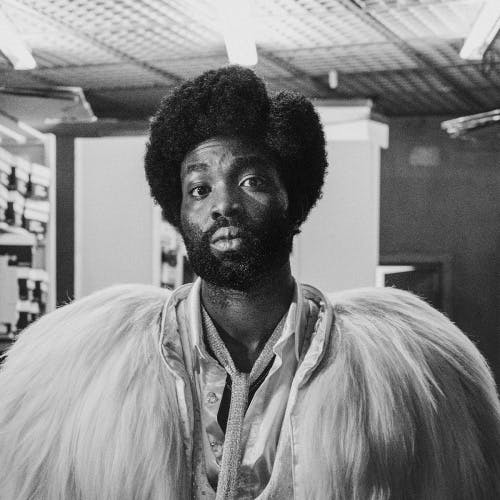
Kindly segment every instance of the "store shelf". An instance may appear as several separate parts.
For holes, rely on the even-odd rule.
[[[4,351],[15,339],[19,332],[46,312],[54,309],[55,299],[54,287],[55,263],[54,197],[55,191],[51,181],[54,177],[55,142],[53,137],[47,134],[43,134],[19,122],[4,116],[0,113],[0,292],[0,352]]]

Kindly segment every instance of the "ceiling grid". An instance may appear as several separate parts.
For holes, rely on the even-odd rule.
[[[477,98],[465,88],[461,87],[457,82],[450,81],[450,77],[445,70],[433,65],[432,61],[414,50],[412,46],[396,35],[393,29],[387,27],[383,22],[379,20],[376,14],[374,15],[367,10],[360,7],[359,0],[337,0],[358,16],[364,19],[368,23],[386,35],[388,39],[392,41],[403,50],[418,63],[420,67],[431,69],[442,79],[446,82],[452,83],[458,93],[462,94],[462,99],[472,106],[481,106]]]
[[[46,21],[52,24],[58,25],[62,29],[70,32],[77,38],[81,39],[110,54],[115,57],[120,61],[136,65],[147,71],[154,73],[170,81],[177,82],[181,82],[183,78],[152,66],[128,54],[117,48],[99,40],[97,33],[93,36],[73,27],[73,23],[67,19],[68,15],[73,11],[65,9],[74,3],[69,0],[63,0],[60,2],[49,0],[25,0],[22,2],[18,2],[31,9],[37,14],[44,16]],[[99,15],[106,11],[102,9],[102,4],[96,1],[97,10]],[[111,5],[116,5],[121,3],[110,1]],[[73,18],[73,22],[77,25],[77,20]],[[54,9],[55,4],[57,8]]]
[[[313,98],[333,98],[373,99],[378,112],[388,115],[460,114],[486,111],[500,107],[500,43],[493,44],[485,63],[466,61],[459,58],[459,51],[483,0],[252,0],[259,64],[254,68],[272,90],[286,89],[299,91]],[[207,70],[228,64],[223,38],[219,30],[215,0],[3,0],[2,8],[14,23],[33,52],[39,68],[29,71],[14,71],[4,58],[0,56],[0,85],[25,87],[54,85],[82,87],[97,116],[142,119],[151,115],[163,94],[174,86]],[[328,84],[328,73],[333,70],[338,72],[338,87],[332,90]]]

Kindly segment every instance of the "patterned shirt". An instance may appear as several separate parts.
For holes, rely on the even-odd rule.
[[[255,498],[265,487],[271,474],[291,384],[297,367],[304,338],[311,333],[317,314],[317,310],[311,301],[304,301],[301,295],[300,287],[296,283],[293,300],[284,318],[276,327],[282,329],[281,335],[273,349],[275,356],[252,392],[252,396],[243,422],[242,437],[243,456],[240,470],[239,491],[238,498]],[[207,476],[210,483],[215,490],[220,467],[224,443],[224,430],[225,422],[223,413],[227,410],[220,412],[222,399],[227,400],[227,372],[210,354],[204,341],[202,308],[200,297],[201,281],[194,284],[190,294],[191,332],[191,342],[194,348],[195,363],[200,369],[195,371],[195,384],[201,404],[201,414],[203,434],[203,447]]]

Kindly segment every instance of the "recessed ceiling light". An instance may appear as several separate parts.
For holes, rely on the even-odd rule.
[[[216,0],[219,13],[219,19],[221,30],[223,34],[229,61],[233,64],[237,64],[245,66],[255,66],[258,60],[255,39],[254,25],[251,7],[249,0]]]
[[[469,34],[466,39],[460,53],[461,59],[474,60],[482,60],[484,54],[498,33],[500,26],[500,0],[486,0],[481,8]]]

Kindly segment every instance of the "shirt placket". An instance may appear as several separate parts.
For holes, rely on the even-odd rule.
[[[217,421],[217,417],[223,393],[225,387],[227,374],[221,366],[207,355],[203,353],[197,353],[200,358],[200,375],[202,395],[204,403],[202,410],[203,417],[202,421],[212,456],[208,454],[206,448],[205,457],[206,463],[210,467],[220,466],[222,455],[224,440],[224,434]]]

